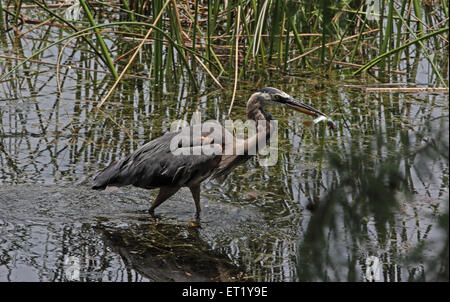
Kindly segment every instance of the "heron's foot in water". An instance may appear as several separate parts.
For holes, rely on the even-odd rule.
[[[148,213],[151,217],[151,218],[156,219],[160,219],[161,217],[161,215],[159,215],[155,214],[155,210],[154,209],[150,209],[149,208]]]
[[[194,220],[190,221],[188,225],[190,226],[188,227],[195,228],[201,228],[200,220],[201,219],[197,218]]]

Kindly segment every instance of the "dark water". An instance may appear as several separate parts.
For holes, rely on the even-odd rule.
[[[360,78],[358,83],[343,72],[326,79],[310,73],[255,75],[240,82],[231,119],[245,119],[245,102],[256,87],[271,86],[278,87],[329,114],[338,123],[338,132],[332,133],[318,125],[311,128],[302,124],[309,119],[299,113],[280,108],[268,109],[279,122],[278,164],[272,167],[261,167],[256,158],[236,169],[224,183],[213,181],[202,185],[202,215],[199,222],[194,220],[195,207],[189,191],[183,189],[157,209],[158,219],[150,218],[146,211],[156,193],[134,188],[124,188],[110,194],[90,190],[90,183],[96,172],[168,130],[172,121],[179,119],[189,121],[198,108],[203,119],[226,120],[232,93],[230,80],[226,90],[217,90],[200,70],[201,92],[195,92],[181,79],[167,77],[164,86],[158,86],[151,80],[127,79],[99,111],[94,109],[111,85],[110,78],[99,72],[62,69],[60,76],[62,92],[58,92],[55,67],[28,63],[26,68],[0,84],[0,281],[145,281],[254,280],[259,281],[366,280],[366,260],[373,255],[381,262],[379,281],[443,280],[448,274],[448,213],[448,186],[448,109],[448,94],[368,93],[342,85],[373,82],[370,78]],[[395,199],[395,207],[383,214],[369,207],[351,207],[361,201],[352,190],[343,197],[330,195],[335,187],[362,188],[364,175],[392,159],[392,165],[406,179],[394,197],[382,195],[379,201]],[[361,154],[358,166],[361,173],[353,175],[354,183],[345,185],[346,174],[328,161],[328,153],[338,153],[344,161]],[[87,54],[73,46],[65,50],[64,63],[100,70]],[[434,82],[428,67],[420,65],[415,78],[390,78],[394,82]],[[431,156],[422,156],[416,151],[434,142],[437,146]],[[38,45],[36,41],[24,40],[25,55]],[[336,205],[330,213],[322,206],[337,199],[346,201]],[[321,218],[334,224],[323,224],[320,235],[312,232]],[[58,56],[56,50],[40,59],[50,61]],[[142,74],[149,68],[143,57],[140,66]],[[351,224],[354,217],[360,218],[357,231]],[[309,254],[316,250],[317,259]]]

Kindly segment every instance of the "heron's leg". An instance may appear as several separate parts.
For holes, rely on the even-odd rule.
[[[154,212],[155,208],[165,201],[178,191],[181,188],[179,187],[161,187],[159,192],[156,198],[152,203],[151,208],[150,206],[149,212],[150,214],[154,214]]]
[[[201,209],[200,206],[200,184],[196,184],[189,187],[189,188],[191,192],[195,203],[196,209],[196,216],[199,217]]]

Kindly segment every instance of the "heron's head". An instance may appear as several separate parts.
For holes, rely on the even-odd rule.
[[[266,87],[259,90],[253,94],[249,101],[253,99],[254,105],[258,104],[261,107],[272,104],[283,105],[287,107],[301,112],[312,116],[317,118],[322,116],[327,118],[327,124],[331,129],[335,130],[336,126],[332,120],[327,117],[327,115],[309,105],[305,104],[297,99],[282,91],[278,89],[270,87]]]

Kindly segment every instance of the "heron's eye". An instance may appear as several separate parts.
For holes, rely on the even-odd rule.
[[[284,97],[282,95],[276,94],[274,100],[275,98],[275,101],[279,102],[283,102],[284,101]]]

